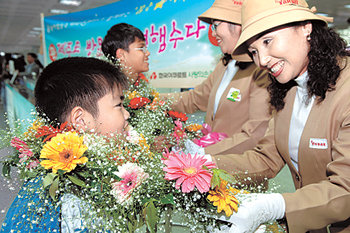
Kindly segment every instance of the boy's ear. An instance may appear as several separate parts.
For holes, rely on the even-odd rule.
[[[125,50],[120,48],[118,50],[117,48],[116,54],[116,58],[121,59],[125,56],[124,55]]]
[[[69,122],[72,123],[76,130],[81,130],[85,131],[89,129],[90,129],[91,125],[90,125],[93,120],[93,119],[92,115],[81,107],[79,106],[75,106],[71,111],[69,115]]]

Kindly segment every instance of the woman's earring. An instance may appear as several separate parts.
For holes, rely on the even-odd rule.
[[[310,41],[311,39],[311,37],[309,33],[307,36],[307,41]]]

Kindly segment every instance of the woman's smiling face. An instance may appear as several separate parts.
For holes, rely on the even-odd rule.
[[[218,42],[219,47],[220,46],[222,53],[225,53],[232,54],[238,40],[241,33],[241,25],[226,22],[222,21],[214,20],[213,23],[214,24],[216,29],[212,31],[212,36],[215,37]]]
[[[276,79],[279,83],[285,83],[299,76],[305,72],[309,63],[308,54],[310,47],[307,37],[311,34],[312,28],[311,22],[300,26],[292,26],[280,27],[259,37],[257,36],[247,41],[249,51],[252,55],[254,61],[256,65],[264,69],[267,69]]]

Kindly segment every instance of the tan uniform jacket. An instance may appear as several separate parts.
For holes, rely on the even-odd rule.
[[[266,87],[269,83],[267,73],[259,69],[253,64],[243,70],[239,69],[225,90],[220,100],[214,120],[213,117],[214,105],[216,93],[226,69],[221,60],[214,70],[204,82],[197,86],[192,90],[185,92],[174,94],[176,102],[173,106],[174,110],[187,113],[193,113],[199,110],[206,112],[205,122],[211,126],[213,132],[217,132],[226,133],[229,137],[214,145],[209,146],[205,149],[206,153],[213,154],[242,153],[246,150],[253,148],[266,131],[270,117],[269,110],[268,95]],[[241,100],[235,102],[227,99],[230,88],[235,88],[240,90]]]
[[[330,232],[350,232],[350,129],[350,58],[341,62],[348,65],[340,74],[334,91],[328,92],[324,101],[318,104],[316,99],[309,115],[300,140],[298,159],[299,173],[292,164],[289,154],[288,142],[290,121],[297,87],[292,88],[288,93],[285,99],[285,108],[276,114],[275,118],[270,121],[268,129],[264,137],[253,150],[249,150],[242,155],[218,155],[214,157],[219,168],[234,172],[238,170],[247,171],[251,174],[260,174],[270,178],[274,177],[286,163],[290,168],[296,189],[296,193],[287,193],[283,194],[286,204],[286,217],[289,228],[289,232],[294,233],[306,232],[310,230],[318,230],[313,232],[326,232],[325,227],[332,223]],[[335,227],[342,231],[334,231]],[[313,141],[321,144],[312,144]]]

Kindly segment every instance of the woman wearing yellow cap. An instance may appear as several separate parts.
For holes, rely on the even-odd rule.
[[[285,218],[289,231],[293,233],[310,232],[329,232],[350,232],[350,87],[350,54],[346,52],[346,43],[331,29],[327,27],[328,18],[317,16],[315,8],[309,9],[305,0],[246,0],[242,7],[242,33],[233,54],[241,54],[249,52],[255,63],[262,68],[268,70],[273,81],[269,87],[271,103],[276,112],[267,133],[255,149],[247,151],[242,155],[218,155],[213,157],[219,167],[233,172],[246,171],[250,174],[260,174],[269,178],[275,176],[286,163],[292,174],[296,189],[295,193],[273,194],[252,194],[242,195],[243,200],[237,212],[228,220],[233,223],[230,232],[252,232],[260,224],[267,221]]]
[[[191,151],[196,152],[215,154],[242,153],[246,150],[253,148],[266,131],[268,125],[268,121],[271,117],[269,109],[267,86],[269,82],[267,72],[261,70],[257,68],[247,55],[237,57],[236,60],[232,59],[232,53],[241,32],[241,9],[242,1],[222,0],[215,0],[212,6],[197,18],[211,25],[212,29],[212,35],[216,38],[224,56],[210,75],[204,82],[197,86],[192,90],[175,94],[175,99],[174,110],[187,113],[193,113],[199,110],[206,112],[205,122],[210,125],[213,132],[228,134],[228,137],[217,143],[205,147],[205,152],[203,150]],[[251,62],[241,62],[247,60]]]

